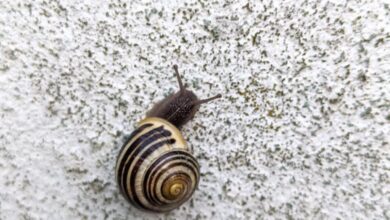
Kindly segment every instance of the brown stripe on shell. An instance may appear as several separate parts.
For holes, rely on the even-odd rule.
[[[154,124],[149,123],[145,123],[147,124],[144,124],[139,127],[134,131],[131,134],[124,143],[121,148],[118,154],[118,157],[116,163],[116,168],[117,182],[119,186],[119,187],[123,194],[122,188],[119,183],[120,183],[120,179],[118,173],[118,172],[120,169],[120,165],[119,159],[120,159],[122,154],[126,147],[132,140],[135,136],[141,133],[147,128],[153,125]]]
[[[175,162],[173,163],[164,169],[160,170],[159,171],[156,175],[156,177],[152,180],[152,184],[148,186],[151,193],[151,200],[160,206],[163,206],[168,203],[161,200],[163,199],[159,197],[158,198],[156,189],[158,182],[163,174],[176,167],[185,167],[190,170],[193,173],[195,185],[193,189],[190,190],[193,191],[196,189],[198,181],[198,174],[196,170],[196,169],[188,164],[189,163],[181,162]]]
[[[138,171],[144,159],[154,151],[163,146],[167,144],[171,144],[175,143],[175,140],[173,139],[167,139],[169,140],[164,140],[153,145],[148,149],[144,151],[144,153],[138,157],[137,156],[137,161],[135,157],[134,160],[136,160],[135,164],[130,174],[130,192],[133,196],[133,198],[134,202],[142,208],[147,209],[140,201],[136,193],[135,186],[135,178]]]
[[[148,177],[146,182],[147,188],[145,195],[149,195],[149,200],[152,204],[157,205],[164,205],[164,202],[163,202],[157,198],[154,188],[156,185],[160,177],[166,172],[177,166],[183,166],[187,168],[192,172],[195,177],[195,181],[197,182],[199,175],[198,170],[199,170],[197,162],[190,156],[192,155],[184,155],[187,157],[183,157],[183,155],[180,155],[180,157],[172,157],[174,158],[167,160],[169,161],[163,161],[161,165],[160,163],[156,168],[152,170]],[[144,186],[145,188],[145,184],[144,182]]]
[[[156,141],[157,141],[163,137],[170,136],[171,134],[170,132],[166,130],[161,126],[159,127],[151,130],[146,133],[133,142],[133,143],[129,148],[129,149],[124,156],[122,162],[123,160],[122,166],[118,168],[120,169],[121,173],[119,173],[119,180],[118,180],[122,187],[124,191],[126,198],[130,199],[130,194],[133,195],[125,189],[127,189],[127,181],[133,170],[129,170],[132,163],[134,159],[138,157],[139,152],[140,152],[146,148],[152,143]],[[129,200],[136,206],[139,204],[135,204],[133,201]]]
[[[188,152],[181,150],[172,150],[174,151],[167,152],[160,157],[151,164],[143,177],[143,191],[145,195],[146,198],[152,203],[154,203],[154,205],[159,205],[151,199],[150,191],[149,187],[154,176],[156,171],[161,169],[164,165],[171,161],[179,160],[185,160],[190,161],[187,157],[193,157]],[[195,161],[191,164],[198,170],[199,169],[197,164],[195,160],[191,160],[191,161]]]
[[[134,140],[130,140],[127,142],[132,142],[132,143],[127,149],[124,153],[124,149],[122,149],[122,153],[120,154],[119,155],[118,160],[121,156],[122,158],[122,160],[117,162],[117,170],[121,172],[118,172],[117,175],[117,181],[120,185],[123,173],[122,172],[126,162],[128,159],[130,155],[141,142],[146,140],[150,139],[150,137],[156,134],[158,134],[160,129],[164,129],[161,127],[153,129],[152,129],[138,137],[138,138]],[[127,145],[127,144],[123,147],[125,148]],[[136,135],[133,136],[133,137],[134,138]],[[144,129],[141,130],[144,131]],[[123,157],[122,155],[123,153]]]

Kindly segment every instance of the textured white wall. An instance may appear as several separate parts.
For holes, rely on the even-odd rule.
[[[2,0],[0,4],[0,219],[337,219],[390,219],[390,144],[390,4],[383,1],[290,1],[172,1],[30,1]],[[135,124],[155,102],[178,88],[171,66],[178,63],[186,83],[202,98],[222,92],[224,98],[202,107],[194,120],[184,127],[183,132],[201,165],[201,183],[193,198],[179,209],[164,215],[147,214],[130,207],[119,194],[114,179],[115,160],[124,137],[131,132]]]

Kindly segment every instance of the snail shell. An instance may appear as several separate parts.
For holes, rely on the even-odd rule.
[[[199,165],[191,153],[186,143],[179,130],[169,122],[163,119],[154,117],[150,117],[143,120],[132,134],[127,142],[122,148],[119,154],[116,169],[116,176],[119,187],[122,193],[128,201],[137,207],[145,210],[157,212],[166,212],[176,208],[189,199],[198,185],[199,179]]]

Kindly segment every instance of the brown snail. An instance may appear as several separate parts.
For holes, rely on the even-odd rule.
[[[173,65],[180,88],[178,92],[170,95],[155,105],[147,114],[145,119],[141,121],[122,147],[119,153],[116,165],[116,179],[121,192],[126,199],[136,207],[145,210],[155,212],[166,212],[174,209],[180,206],[190,198],[197,187],[199,180],[199,166],[197,161],[192,155],[184,139],[179,130],[183,125],[193,118],[200,106],[202,104],[221,97],[221,94],[207,99],[199,100],[195,94],[185,88],[178,71],[177,65]]]

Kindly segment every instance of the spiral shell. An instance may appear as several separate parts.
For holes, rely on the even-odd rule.
[[[199,181],[199,166],[195,158],[191,155],[188,147],[179,130],[169,122],[161,118],[149,117],[140,122],[136,130],[130,136],[120,151],[116,166],[116,178],[121,192],[128,201],[138,208],[154,212],[166,212],[178,207],[190,198],[197,186]]]

